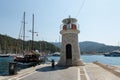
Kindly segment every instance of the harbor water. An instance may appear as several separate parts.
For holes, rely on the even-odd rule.
[[[0,75],[8,75],[9,71],[9,63],[12,62],[13,62],[13,57],[11,56],[7,57],[0,57]]]
[[[106,57],[103,55],[82,55],[81,58],[83,61],[83,62],[87,63],[91,62],[89,63],[97,61],[105,64],[114,65],[120,66],[120,57]],[[0,76],[3,75],[8,75],[9,71],[9,63],[12,62],[13,62],[13,57],[9,56],[11,57],[0,57]],[[59,61],[60,57],[58,56],[51,56],[47,57],[49,61],[53,59],[57,62]]]
[[[106,57],[103,55],[82,55],[81,58],[83,62],[88,63],[89,63],[97,61],[105,64],[114,65],[120,66],[120,57]],[[49,59],[54,59],[55,61],[59,61],[60,57],[49,57]]]

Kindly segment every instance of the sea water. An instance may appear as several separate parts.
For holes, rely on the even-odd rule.
[[[116,65],[120,66],[120,57],[107,57],[103,55],[82,55],[81,57],[83,61],[87,63],[88,62],[93,62],[97,61],[102,63],[112,65]]]
[[[113,65],[117,65],[120,66],[120,57],[106,57],[103,55],[82,55],[81,58],[83,62],[87,63],[91,62],[90,63],[97,61],[105,64]],[[54,57],[52,56],[47,58],[51,59],[49,60],[54,59],[55,61],[59,61],[60,57]]]
[[[0,57],[0,75],[8,75],[9,73],[9,63],[12,62],[13,62],[13,57],[11,56],[7,57]]]
[[[105,64],[114,65],[120,66],[120,57],[106,57],[103,55],[82,55],[81,58],[83,62],[87,63],[91,62],[89,63],[97,61]],[[8,75],[9,71],[9,62],[13,62],[13,57],[9,56],[11,57],[0,57],[0,75]],[[57,63],[59,61],[60,57],[48,56],[50,57],[47,57],[50,62],[53,58]]]

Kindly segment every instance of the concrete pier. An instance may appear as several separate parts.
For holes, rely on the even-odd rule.
[[[55,68],[53,68],[52,69],[51,64],[42,64],[35,67],[33,67],[26,69],[20,71],[20,73],[19,71],[17,75],[9,76],[0,76],[0,80],[120,80],[120,77],[119,77],[115,75],[111,72],[101,67],[100,66],[93,63],[86,63],[86,65],[84,66],[79,66],[65,67],[61,67],[55,66]]]

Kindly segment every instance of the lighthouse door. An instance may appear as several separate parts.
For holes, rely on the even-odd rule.
[[[72,65],[72,48],[71,44],[67,44],[66,47],[66,65]]]

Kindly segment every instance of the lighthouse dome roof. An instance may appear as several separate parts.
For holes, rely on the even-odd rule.
[[[62,21],[64,24],[76,23],[77,21],[77,19],[73,18],[67,18]]]

